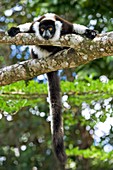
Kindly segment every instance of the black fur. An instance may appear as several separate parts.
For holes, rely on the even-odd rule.
[[[66,158],[66,155],[64,149],[64,145],[63,138],[64,134],[63,131],[62,114],[62,106],[60,92],[60,85],[59,78],[57,74],[57,70],[56,72],[53,72],[47,73],[48,81],[50,96],[51,108],[52,116],[53,128],[52,126],[53,133],[52,137],[54,150],[57,157],[62,164],[65,164],[67,156]]]
[[[34,59],[38,59],[38,54],[35,54],[32,48],[31,50],[31,57]]]
[[[41,36],[42,35],[41,28],[45,28],[43,29],[46,30],[50,27],[54,28],[53,29],[51,32],[52,36],[53,34],[52,38],[54,35],[56,30],[55,26],[55,22],[50,20],[45,20],[41,22],[39,26],[39,31]]]
[[[84,34],[87,38],[94,39],[97,34],[98,33],[94,30],[86,29],[85,34]]]
[[[17,27],[12,27],[12,28],[8,30],[8,34],[12,37],[13,37],[17,34],[20,33],[20,29]]]
[[[61,16],[60,18],[57,14],[55,18],[57,19],[55,20],[57,20],[61,22],[62,22],[63,26],[62,24],[61,36],[62,35],[73,33],[73,24],[69,22],[64,19],[61,20]]]
[[[41,47],[43,49],[49,51],[47,52],[52,52],[52,54],[54,54],[64,49],[68,49],[68,47],[62,47],[54,46],[50,46],[42,45],[44,46],[40,45],[39,47]]]

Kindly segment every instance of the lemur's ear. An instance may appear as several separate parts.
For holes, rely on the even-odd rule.
[[[8,30],[8,35],[12,37],[13,37],[17,34],[20,33],[20,29],[17,27],[13,27]]]

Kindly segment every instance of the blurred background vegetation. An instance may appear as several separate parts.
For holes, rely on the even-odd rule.
[[[64,137],[66,150],[68,156],[68,160],[66,166],[68,170],[113,170],[113,79],[113,56],[102,59],[99,59],[77,68],[62,70],[59,71],[61,82],[63,110],[64,127],[65,133]],[[49,108],[47,94],[47,83],[45,75],[44,75],[27,82],[22,81],[6,86],[0,88],[0,170],[59,170],[59,166],[54,157],[52,150],[50,126]],[[0,29],[6,30],[13,26],[15,26],[27,22],[32,21],[34,18],[47,12],[53,12],[74,23],[74,22],[85,25],[91,28],[99,31],[99,33],[111,31],[113,30],[113,4],[112,0],[100,0],[96,1],[86,0],[30,0],[27,1],[23,0],[18,1],[16,0],[5,0],[0,2]],[[13,45],[9,46],[4,44],[0,46],[0,68],[4,67],[20,61],[29,59],[30,57],[29,51],[27,46],[17,46]]]

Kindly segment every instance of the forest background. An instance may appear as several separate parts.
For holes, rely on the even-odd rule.
[[[68,156],[68,160],[66,166],[67,169],[78,170],[101,170],[105,169],[109,170],[113,169],[113,109],[113,56],[111,56],[92,61],[86,65],[82,65],[76,68],[70,69],[60,70],[59,74],[61,81],[64,127],[65,133],[64,137],[66,150]],[[47,95],[47,82],[45,74],[28,81],[20,81],[6,86],[0,87],[0,170],[46,170],[59,169],[59,166],[54,157],[52,150],[50,127],[49,105]],[[33,18],[48,12],[53,12],[74,23],[77,23],[85,25],[92,29],[98,30],[99,33],[109,32],[113,30],[113,4],[111,0],[100,0],[96,1],[86,0],[61,0],[34,0],[36,1],[30,0],[27,1],[23,0],[18,1],[10,0],[5,0],[0,2],[0,29],[7,31],[11,27],[24,23],[33,21]],[[28,46],[4,45],[0,45],[0,68],[25,60],[29,60],[30,56]]]

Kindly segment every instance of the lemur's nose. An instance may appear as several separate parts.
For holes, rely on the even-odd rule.
[[[50,38],[48,35],[44,35],[43,38],[47,40]]]
[[[45,32],[44,30],[43,37],[43,38],[47,40],[51,38],[51,35],[49,31],[47,29]]]

